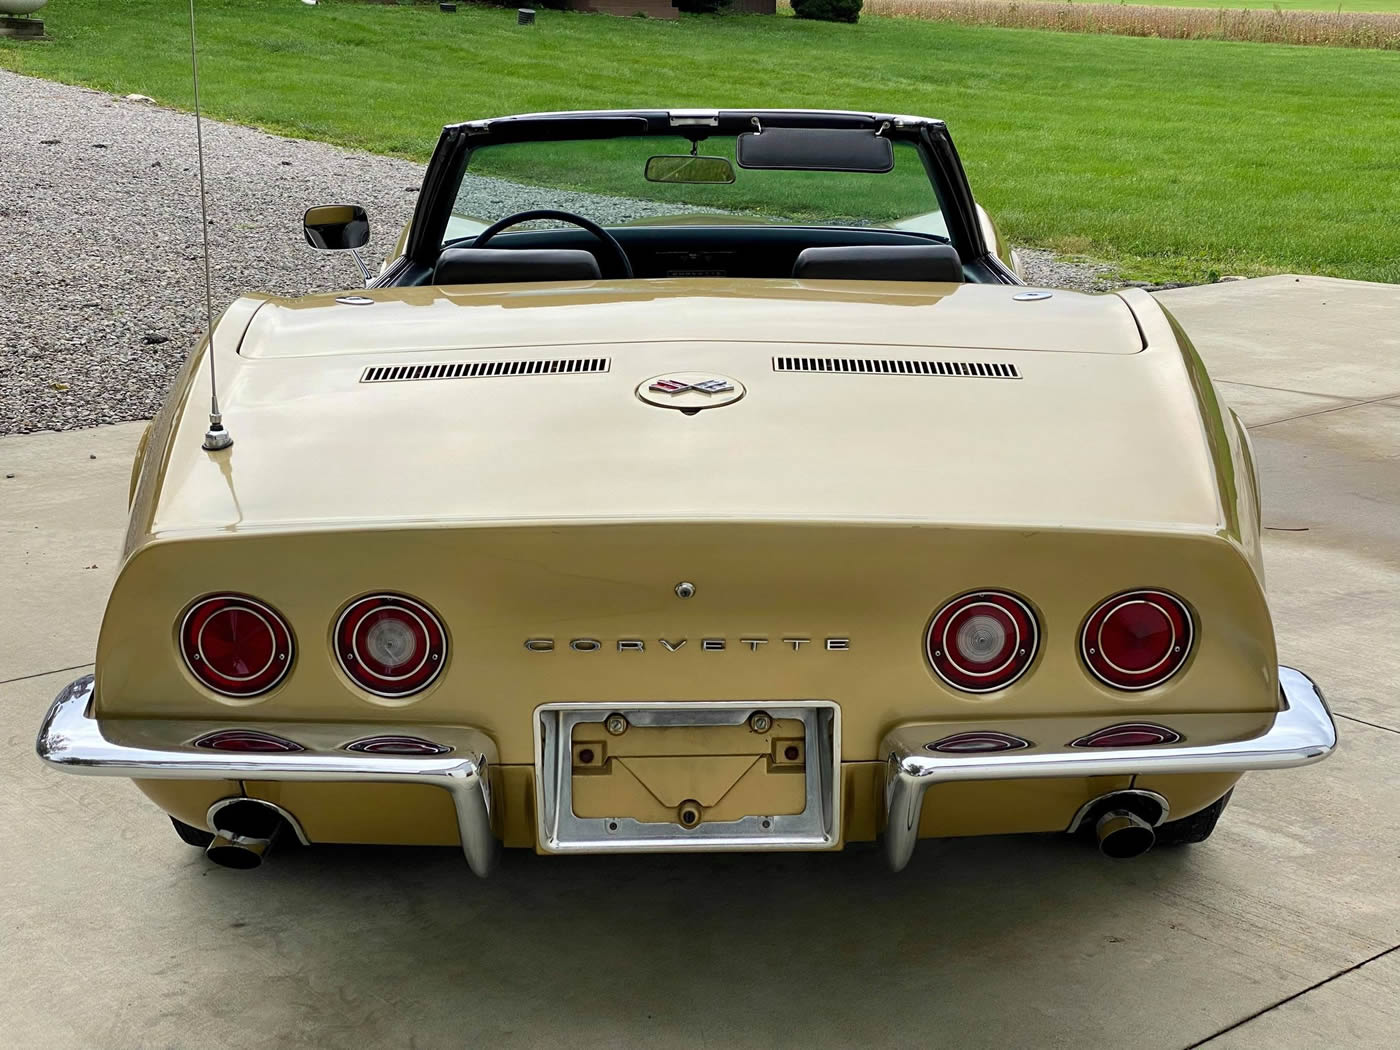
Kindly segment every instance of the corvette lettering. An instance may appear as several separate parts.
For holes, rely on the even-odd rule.
[[[805,647],[814,645],[829,652],[842,652],[851,650],[851,640],[847,637],[827,637],[823,639],[787,636],[775,639],[752,636],[745,636],[733,640],[720,637],[701,638],[696,646],[701,652],[726,652],[731,646],[756,652],[769,645],[790,647],[793,652],[802,652]],[[524,647],[528,652],[541,653],[552,652],[559,648],[565,648],[577,652],[596,652],[615,646],[617,652],[645,652],[648,648],[647,640],[639,638],[623,638],[610,641],[584,637],[557,643],[554,638],[532,638],[525,640]],[[663,650],[674,653],[687,646],[688,638],[673,639],[658,638],[655,643]]]

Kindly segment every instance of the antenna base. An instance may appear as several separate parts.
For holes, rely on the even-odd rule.
[[[209,451],[217,451],[232,447],[233,441],[231,435],[221,426],[211,425],[204,436],[202,447]]]

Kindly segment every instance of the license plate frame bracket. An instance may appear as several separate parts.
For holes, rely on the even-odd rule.
[[[632,704],[569,702],[543,704],[535,709],[535,784],[538,845],[544,853],[704,852],[834,849],[840,841],[840,708],[830,700],[795,701],[697,701]],[[704,822],[690,829],[677,822],[644,822],[627,816],[579,817],[573,812],[572,789],[573,760],[571,743],[575,725],[604,721],[610,714],[620,713],[636,726],[722,726],[742,724],[759,711],[778,719],[795,719],[803,722],[806,775],[805,808],[797,814],[753,814],[734,821]]]

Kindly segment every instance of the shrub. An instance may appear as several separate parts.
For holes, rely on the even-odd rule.
[[[674,6],[683,12],[699,14],[717,14],[731,5],[732,0],[673,0]]]
[[[795,17],[800,18],[838,22],[856,23],[863,6],[863,0],[790,0]]]

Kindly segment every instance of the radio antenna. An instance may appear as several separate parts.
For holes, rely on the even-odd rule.
[[[199,92],[197,51],[195,25],[195,0],[189,0],[189,12],[194,108],[196,130],[204,279],[204,291],[210,379],[210,403],[209,426],[203,440],[203,448],[210,451],[226,449],[233,444],[233,439],[224,427],[218,403],[213,318],[207,206],[201,116]]]

